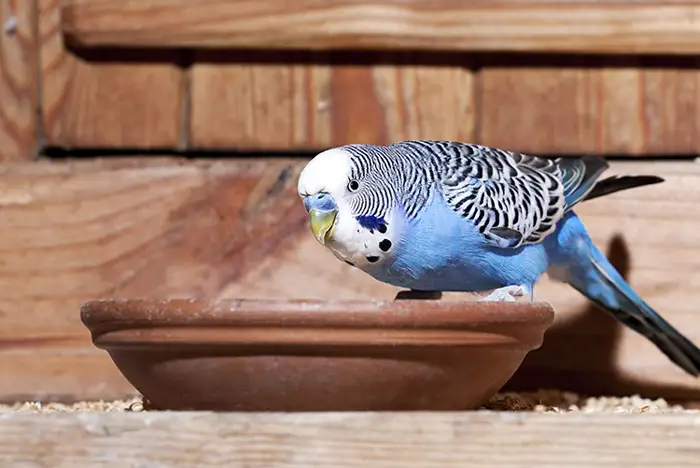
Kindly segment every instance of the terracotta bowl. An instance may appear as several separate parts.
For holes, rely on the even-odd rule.
[[[82,307],[81,317],[97,347],[106,350],[122,373],[157,409],[241,411],[456,410],[476,408],[497,392],[516,371],[526,354],[541,345],[544,333],[553,321],[553,311],[548,304],[456,302],[437,300],[355,301],[196,300],[178,299],[158,301],[144,300],[105,300],[89,302]]]

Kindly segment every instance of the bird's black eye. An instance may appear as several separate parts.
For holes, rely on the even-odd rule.
[[[355,180],[351,180],[348,184],[348,189],[349,191],[354,192],[358,190],[359,188],[359,182]]]

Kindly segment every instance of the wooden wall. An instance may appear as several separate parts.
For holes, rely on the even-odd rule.
[[[421,0],[412,0],[410,12],[422,12],[421,20],[433,35],[448,34],[434,24],[443,15],[495,23],[528,24],[495,43],[493,54],[474,53],[485,48],[481,41],[434,51],[435,41],[422,39],[422,51],[409,50],[414,44],[396,31],[396,45],[377,38],[358,44],[368,50],[336,50],[341,32],[327,38],[315,29],[291,29],[289,41],[271,36],[277,51],[261,50],[262,38],[248,50],[237,49],[239,35],[220,37],[221,31],[245,30],[239,17],[245,5],[253,19],[278,5],[280,0],[186,2],[146,0],[125,5],[118,1],[3,0],[2,23],[15,19],[16,31],[0,36],[2,58],[0,131],[2,159],[27,159],[41,146],[65,148],[192,150],[201,149],[311,150],[352,142],[384,143],[409,138],[459,139],[538,153],[575,154],[586,152],[632,156],[655,155],[694,155],[698,150],[700,74],[700,45],[682,19],[700,10],[696,2],[608,1],[605,7],[575,0],[562,1],[557,7],[543,0],[451,3],[445,0],[440,4],[452,14],[443,13]],[[546,26],[573,13],[615,25],[623,13],[647,36],[612,34],[604,27],[592,28],[576,22],[564,37]],[[357,15],[370,15],[361,1],[335,0],[318,12],[319,19],[339,21],[339,31],[345,31],[344,8],[357,9]],[[379,16],[402,31],[405,24],[395,17],[393,0],[381,0],[388,13]],[[290,14],[304,24],[312,18],[304,1],[298,1]],[[534,26],[543,31],[538,43],[527,45],[528,54],[522,53],[523,36],[535,38]],[[493,44],[497,27],[478,28],[485,44]],[[299,50],[310,41],[326,45],[327,50]],[[245,17],[254,32],[268,25]],[[620,49],[644,55],[609,55]],[[69,42],[91,44],[87,47],[66,47]],[[466,38],[462,29],[449,34]],[[383,26],[369,22],[369,29]],[[523,21],[533,15],[540,20]]]
[[[481,15],[472,35],[446,21],[473,15],[458,8],[448,14],[417,0],[408,3],[422,15],[412,16],[387,0],[378,3],[383,20],[363,37],[340,17],[339,33],[330,37],[303,12],[290,11],[289,35],[264,38],[258,33],[280,19],[260,19],[258,8],[272,8],[272,1],[157,2],[0,0],[0,23],[12,26],[0,35],[0,373],[0,400],[114,398],[133,391],[103,352],[93,348],[77,314],[80,303],[96,297],[191,296],[229,297],[392,298],[396,291],[333,259],[309,234],[304,211],[295,194],[296,178],[306,158],[269,158],[266,151],[310,151],[351,142],[383,143],[410,138],[456,139],[542,154],[595,153],[620,156],[611,172],[660,174],[668,182],[586,203],[579,210],[595,241],[607,252],[646,300],[700,344],[695,297],[700,281],[700,168],[693,159],[700,146],[700,96],[699,35],[684,19],[700,8],[693,2],[607,2],[605,9],[562,0],[574,10],[529,0],[526,8],[513,8],[514,1],[471,2]],[[558,311],[557,325],[547,336],[543,349],[531,354],[511,386],[568,386],[572,389],[700,399],[700,383],[682,373],[645,340],[621,328],[566,287],[543,281],[536,298],[551,302]],[[186,159],[148,155],[154,148],[166,153],[187,150],[260,151],[260,158]],[[559,19],[576,11],[567,40],[544,20],[536,29],[522,15]],[[40,148],[91,149],[96,157],[53,159],[39,156]],[[609,29],[634,17],[646,34],[611,34]],[[411,50],[416,45],[444,49],[430,31],[449,31],[452,50]],[[333,0],[337,9],[367,15],[360,2]],[[482,25],[508,25],[508,41],[494,41],[495,28]],[[137,150],[139,156],[100,158],[106,151]],[[379,34],[389,25],[397,32],[393,42]],[[334,50],[349,41],[367,51]],[[407,17],[428,21],[402,29]],[[252,15],[243,22],[237,15],[245,9]],[[474,53],[492,44],[495,53]],[[248,27],[252,36],[232,34]],[[243,44],[244,37],[255,37],[256,44]]]

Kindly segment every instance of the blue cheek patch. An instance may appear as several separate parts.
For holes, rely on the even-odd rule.
[[[356,219],[361,226],[366,229],[372,232],[376,230],[381,232],[386,229],[386,223],[383,218],[378,217],[374,216],[357,216]]]

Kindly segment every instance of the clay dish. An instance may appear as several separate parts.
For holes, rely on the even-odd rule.
[[[541,346],[544,332],[553,321],[553,311],[548,304],[461,302],[438,300],[356,301],[199,300],[177,299],[160,301],[142,300],[105,300],[89,302],[82,307],[81,318],[91,333],[94,345],[107,351],[124,376],[157,408],[187,410],[266,411],[417,410],[457,410],[477,408],[502,387],[514,373],[528,352]]]

